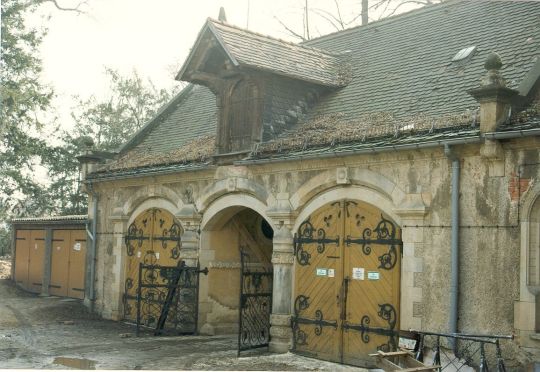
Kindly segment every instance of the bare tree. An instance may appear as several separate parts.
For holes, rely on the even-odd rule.
[[[278,16],[274,17],[291,37],[297,38],[303,41],[309,40],[313,35],[310,26],[317,30],[317,24],[321,21],[330,26],[337,31],[360,25],[366,25],[370,21],[377,20],[394,15],[405,8],[403,6],[423,6],[441,2],[445,0],[362,0],[360,10],[356,12],[350,12],[348,18],[343,11],[344,6],[340,0],[334,0],[331,7],[325,8],[310,6],[309,0],[305,0],[302,9],[302,22],[303,28],[302,32],[295,31],[295,29],[281,20]],[[372,18],[371,13],[377,16]]]

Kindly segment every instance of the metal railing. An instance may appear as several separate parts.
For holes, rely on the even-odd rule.
[[[415,359],[424,363],[431,361],[432,365],[439,365],[438,371],[459,371],[471,366],[481,372],[488,372],[490,364],[498,372],[506,372],[500,341],[506,339],[514,339],[513,335],[466,334],[464,333],[444,333],[410,330],[410,332],[418,336],[414,351]]]

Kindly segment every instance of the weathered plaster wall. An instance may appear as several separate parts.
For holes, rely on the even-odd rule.
[[[378,206],[393,217],[403,227],[404,254],[402,281],[402,328],[418,328],[443,331],[447,329],[450,283],[450,227],[451,163],[441,148],[383,153],[334,158],[243,166],[229,166],[198,172],[101,183],[94,186],[100,195],[99,222],[97,309],[107,317],[118,315],[122,278],[122,253],[121,230],[125,231],[133,212],[144,199],[165,200],[177,207],[194,204],[203,212],[202,221],[226,194],[233,200],[257,200],[252,208],[262,215],[280,203],[291,205],[290,226],[302,222],[295,221],[307,205],[328,202],[327,198],[355,195]],[[520,231],[517,225],[519,191],[515,189],[518,182],[523,195],[539,176],[538,167],[531,166],[523,172],[521,181],[517,182],[518,164],[538,162],[538,139],[509,141],[503,144],[504,160],[498,160],[499,171],[493,171],[493,160],[482,158],[479,145],[460,146],[456,151],[461,160],[460,205],[461,210],[459,330],[465,332],[500,333],[510,334],[514,331],[514,302],[520,300]],[[205,245],[215,245],[213,238],[237,244],[234,236],[216,235],[210,239],[201,237],[202,253]],[[208,288],[208,294],[218,295]]]

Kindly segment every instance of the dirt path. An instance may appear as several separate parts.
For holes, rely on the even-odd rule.
[[[309,370],[336,371],[363,370],[289,354],[277,355],[265,353],[240,358],[236,357],[236,336],[213,336],[154,337],[147,334],[139,338],[133,337],[121,338],[122,333],[133,335],[133,327],[124,323],[102,320],[89,313],[79,301],[54,297],[39,297],[25,292],[15,287],[11,281],[0,280],[0,368],[20,368],[65,369],[72,368],[95,369],[214,370]]]

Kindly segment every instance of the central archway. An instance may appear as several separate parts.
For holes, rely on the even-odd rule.
[[[200,332],[204,334],[237,334],[239,330],[239,325],[242,289],[247,290],[242,284],[242,272],[241,251],[244,252],[244,270],[271,273],[272,266],[271,262],[272,250],[273,229],[267,219],[254,209],[244,205],[232,205],[226,202],[222,204],[218,202],[206,214],[207,218],[203,221],[201,235],[200,265],[209,267],[209,275],[205,278],[201,278],[200,295],[201,311],[199,315],[202,326]],[[267,302],[263,303],[261,308],[265,315],[263,332],[268,338],[269,320],[271,309],[271,295]]]

